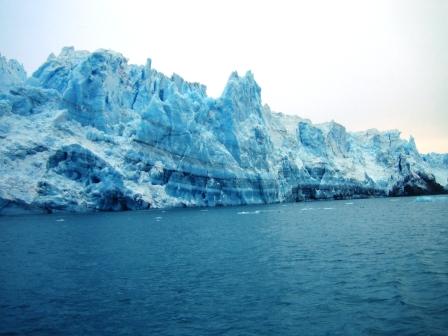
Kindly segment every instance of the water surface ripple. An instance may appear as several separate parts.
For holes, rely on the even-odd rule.
[[[448,201],[441,196],[427,199],[406,198],[319,202],[207,209],[179,209],[138,212],[6,217],[0,217],[0,335],[249,335],[448,335]]]

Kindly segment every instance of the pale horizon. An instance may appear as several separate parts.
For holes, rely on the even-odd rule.
[[[448,24],[445,19],[448,15],[448,2],[434,0],[424,1],[317,1],[312,3],[301,1],[249,1],[245,2],[167,1],[162,3],[133,1],[75,1],[60,2],[53,0],[38,1],[24,0],[16,1],[0,0],[0,52],[4,57],[16,59],[23,64],[29,76],[43,63],[50,53],[58,54],[63,46],[73,46],[78,50],[110,49],[121,53],[129,59],[129,63],[144,64],[147,58],[152,58],[152,67],[168,75],[176,73],[188,80],[206,85],[208,94],[214,98],[220,95],[231,72],[235,70],[242,74],[251,69],[262,90],[263,103],[268,104],[273,111],[296,115],[318,123],[334,120],[343,125],[350,131],[358,131],[374,128],[381,130],[400,129],[403,138],[414,136],[419,152],[448,152],[448,82]]]

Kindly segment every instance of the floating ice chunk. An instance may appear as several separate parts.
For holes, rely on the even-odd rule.
[[[431,202],[433,201],[433,197],[429,196],[422,196],[418,197],[414,200],[417,202]]]
[[[343,204],[347,205],[352,205],[355,203],[351,202],[347,202]]]
[[[260,212],[260,210],[257,210],[253,211],[243,211],[236,213],[239,215],[248,215],[259,214]]]
[[[448,197],[444,196],[418,196],[420,197],[416,197],[415,202],[439,202],[448,201]]]
[[[60,218],[55,221],[57,222],[62,222],[66,221],[62,218]]]

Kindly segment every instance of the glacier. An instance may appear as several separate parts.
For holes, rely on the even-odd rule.
[[[262,105],[261,90],[250,71],[243,76],[232,72],[221,96],[215,99],[208,96],[204,85],[188,82],[176,73],[169,77],[152,68],[150,59],[143,65],[131,65],[122,54],[110,50],[80,51],[65,46],[58,56],[51,54],[43,65],[28,78],[19,62],[0,56],[0,214],[131,210],[183,206],[208,206],[294,202],[306,200],[437,194],[448,192],[448,154],[423,154],[418,152],[413,138],[402,139],[398,130],[381,132],[374,129],[361,132],[348,132],[345,127],[335,122],[316,124],[307,119],[271,111],[268,105]]]

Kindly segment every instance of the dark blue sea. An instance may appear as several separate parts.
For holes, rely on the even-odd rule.
[[[331,201],[206,209],[176,209],[141,212],[101,213],[74,215],[61,214],[30,216],[0,217],[0,335],[320,335],[448,335],[448,197],[391,198],[343,201]]]

